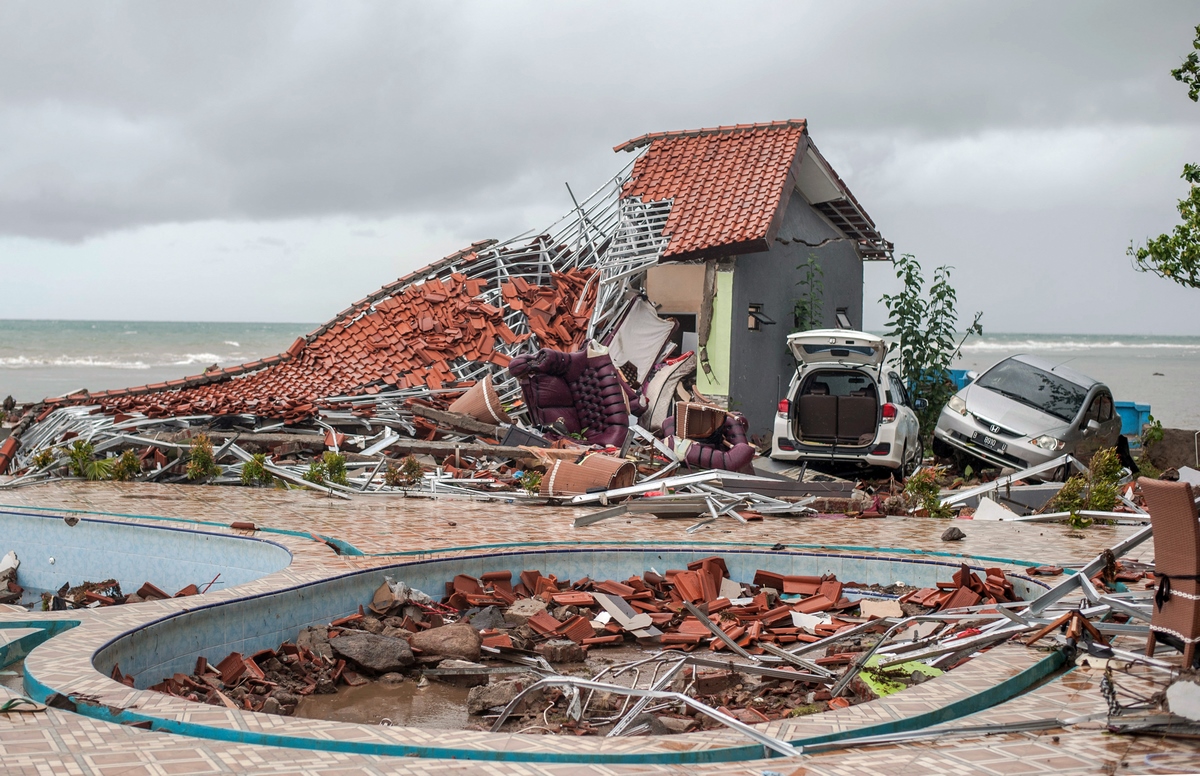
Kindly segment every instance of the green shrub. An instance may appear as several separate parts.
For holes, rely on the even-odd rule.
[[[951,509],[942,505],[939,494],[941,489],[937,481],[938,470],[933,467],[920,469],[908,478],[905,484],[905,492],[919,503],[920,507],[925,510],[930,517],[941,518],[950,518],[953,514]]]
[[[114,464],[114,459],[109,458],[99,459],[94,458],[94,444],[81,439],[76,439],[68,450],[69,470],[72,475],[94,481],[102,480],[111,478]]]
[[[326,474],[326,467],[323,461],[317,460],[310,461],[309,469],[302,475],[304,480],[319,485],[324,485]]]
[[[198,481],[210,478],[219,475],[221,470],[214,457],[212,442],[206,434],[200,434],[192,439],[186,471],[186,475],[189,480]]]
[[[328,451],[323,454],[322,460],[325,470],[327,478],[332,482],[339,485],[346,486],[348,482],[345,456],[339,453]]]
[[[113,479],[120,481],[126,481],[131,480],[137,476],[141,471],[141,462],[136,452],[132,450],[125,450],[121,455],[116,458],[113,467],[112,475]]]
[[[266,469],[266,455],[262,453],[252,454],[251,460],[243,462],[241,473],[241,481],[243,485],[271,485],[275,479]]]

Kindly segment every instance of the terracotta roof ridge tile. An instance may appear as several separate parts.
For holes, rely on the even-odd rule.
[[[614,152],[627,151],[632,151],[649,144],[656,140],[713,135],[724,135],[762,130],[789,129],[799,129],[807,131],[807,120],[802,118],[750,124],[724,125],[716,127],[687,130],[680,130],[648,133],[613,147]]]

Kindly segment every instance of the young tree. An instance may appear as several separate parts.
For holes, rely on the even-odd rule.
[[[801,279],[795,284],[801,288],[800,296],[794,301],[794,331],[799,332],[818,328],[823,319],[823,270],[815,254],[810,254],[806,262],[797,267],[802,273]]]
[[[1190,184],[1189,195],[1178,202],[1177,208],[1182,221],[1170,232],[1148,239],[1144,247],[1136,247],[1131,243],[1126,253],[1134,259],[1135,266],[1139,271],[1152,273],[1190,288],[1200,288],[1200,165],[1185,163],[1181,177]],[[1180,67],[1171,71],[1173,77],[1188,87],[1188,97],[1194,102],[1200,101],[1200,25],[1197,25],[1193,49]]]
[[[957,390],[950,376],[950,367],[966,339],[972,334],[982,335],[981,312],[975,314],[973,322],[956,344],[958,314],[956,308],[957,294],[949,282],[951,267],[941,266],[934,271],[933,280],[926,293],[921,267],[913,255],[905,254],[894,261],[898,278],[904,282],[904,291],[893,295],[885,295],[881,298],[889,312],[887,336],[893,339],[892,349],[899,354],[901,374],[915,400],[923,400],[925,405],[917,409],[922,445],[928,448],[940,411]]]

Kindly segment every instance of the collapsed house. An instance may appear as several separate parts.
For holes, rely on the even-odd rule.
[[[344,432],[368,439],[372,450],[391,438],[459,439],[413,411],[413,406],[456,396],[481,383],[500,406],[488,414],[494,422],[530,419],[521,384],[508,370],[511,361],[545,349],[573,353],[603,342],[612,361],[639,390],[656,365],[671,355],[695,351],[695,396],[744,416],[742,436],[762,435],[769,429],[781,388],[795,367],[785,346],[801,264],[814,254],[824,269],[823,323],[850,329],[862,325],[862,261],[890,259],[892,247],[810,139],[805,120],[786,121],[644,135],[614,148],[637,155],[622,171],[549,228],[533,236],[477,242],[364,297],[277,356],[163,383],[52,398],[32,406],[0,449],[0,471],[31,472],[38,454],[102,432],[108,449],[158,421],[259,432],[304,426],[323,433],[335,451]],[[670,390],[658,401],[652,430],[658,430],[672,410]],[[589,432],[583,422],[567,432]]]

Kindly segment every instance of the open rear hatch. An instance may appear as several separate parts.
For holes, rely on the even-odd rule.
[[[880,366],[887,354],[887,347],[882,337],[863,332],[837,329],[821,329],[794,333],[788,336],[787,343],[794,357],[802,364],[833,363],[852,365]]]

